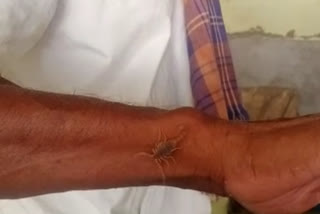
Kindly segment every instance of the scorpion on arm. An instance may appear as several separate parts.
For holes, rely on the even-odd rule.
[[[168,167],[169,165],[169,160],[173,160],[171,161],[175,163],[177,162],[173,156],[176,151],[181,149],[181,147],[178,147],[178,143],[184,138],[186,134],[183,128],[181,126],[179,135],[177,137],[170,139],[166,138],[168,137],[162,133],[160,129],[159,130],[158,139],[154,146],[154,147],[150,153],[142,152],[135,155],[138,156],[144,156],[149,157],[153,159],[157,165],[160,171],[162,176],[163,182],[164,184],[166,179],[165,174],[163,167],[163,163],[165,163]]]

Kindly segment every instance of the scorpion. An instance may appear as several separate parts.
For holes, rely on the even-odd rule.
[[[176,165],[176,161],[173,155],[176,151],[182,149],[176,145],[184,138],[186,134],[183,129],[183,127],[180,127],[180,133],[177,137],[170,139],[166,138],[168,137],[162,133],[160,129],[159,130],[158,139],[154,146],[154,147],[150,153],[142,152],[135,155],[140,156],[145,156],[149,157],[153,159],[157,165],[161,173],[163,181],[164,184],[166,179],[165,174],[163,168],[163,163],[165,163],[168,167],[169,165],[169,160],[172,160]]]

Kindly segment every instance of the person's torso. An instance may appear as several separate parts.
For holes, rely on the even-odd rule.
[[[52,92],[81,94],[98,97],[110,100],[140,105],[154,105],[164,107],[174,107],[184,105],[192,105],[191,91],[189,81],[189,71],[185,37],[184,32],[183,12],[181,4],[177,1],[165,0],[160,2],[155,0],[100,0],[86,1],[68,0],[59,2],[56,12],[47,30],[40,41],[26,54],[17,61],[10,63],[2,73],[4,77],[24,87]]]

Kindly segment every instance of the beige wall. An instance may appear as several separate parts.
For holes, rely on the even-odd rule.
[[[270,86],[291,88],[296,90],[299,94],[301,99],[300,108],[300,114],[307,114],[320,112],[320,99],[318,99],[318,93],[320,90],[320,18],[320,0],[219,0],[221,1],[224,18],[228,32],[231,33],[230,41],[236,73],[237,71],[238,82],[241,87],[256,86]],[[295,29],[295,36],[286,36],[288,32]],[[249,30],[255,28],[257,30]]]
[[[231,33],[247,31],[251,28],[258,26],[261,26],[265,32],[276,34],[286,35],[289,31],[294,29],[297,36],[308,36],[320,33],[320,0],[220,0],[221,2],[224,17],[228,32]]]

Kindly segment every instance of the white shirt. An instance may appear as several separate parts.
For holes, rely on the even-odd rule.
[[[0,35],[0,65],[2,69],[2,76],[24,87],[45,91],[72,94],[90,95],[103,99],[144,106],[152,106],[170,108],[175,108],[181,106],[192,106],[192,98],[189,80],[189,71],[184,24],[182,0],[66,0],[62,1],[54,0],[2,0],[0,7],[0,28],[4,29]],[[1,200],[0,205],[0,213],[9,214],[17,213],[32,214],[50,213],[55,214],[139,214],[210,214],[210,203],[208,197],[195,191],[178,189],[166,187],[145,187],[143,188],[125,188],[108,190],[80,191],[53,194],[17,200]]]

